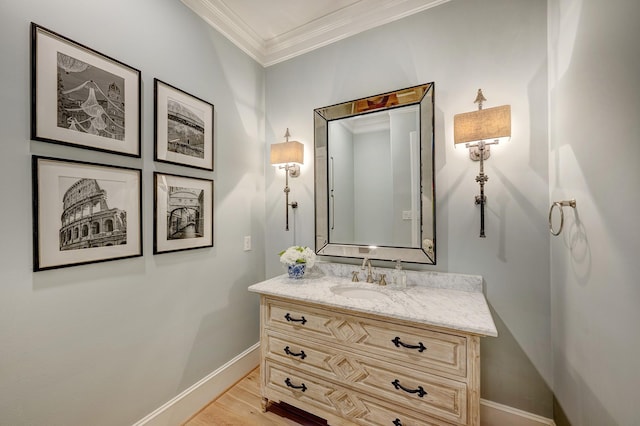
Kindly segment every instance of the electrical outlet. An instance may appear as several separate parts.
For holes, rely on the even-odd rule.
[[[251,249],[251,236],[244,236],[244,251],[250,251]]]

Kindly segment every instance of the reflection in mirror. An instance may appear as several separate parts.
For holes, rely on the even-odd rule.
[[[315,110],[316,189],[316,252],[322,255],[353,257],[435,264],[434,182],[433,173],[433,83],[356,100]]]

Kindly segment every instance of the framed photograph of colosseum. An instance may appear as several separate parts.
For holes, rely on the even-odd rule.
[[[136,157],[141,157],[141,84],[140,71],[54,32],[32,23],[31,30],[31,139],[73,146]]]
[[[154,245],[153,250],[154,254],[186,250],[213,246],[213,180],[181,176],[163,173],[154,172]]]
[[[48,157],[32,156],[34,245],[34,271],[66,267],[133,257],[142,256],[141,195],[141,170],[93,163],[64,160]]]
[[[214,167],[214,149],[213,140],[214,106],[208,102],[181,90],[156,78],[154,82],[154,136],[155,140],[154,157],[156,161],[169,163],[213,171]]]

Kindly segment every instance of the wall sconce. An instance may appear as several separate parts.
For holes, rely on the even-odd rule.
[[[289,195],[290,189],[288,185],[288,180],[289,176],[297,178],[300,174],[300,165],[303,164],[304,154],[304,145],[296,141],[289,141],[290,134],[288,127],[285,134],[286,141],[281,143],[271,144],[270,161],[272,165],[285,170],[285,186],[284,190],[286,202],[285,208],[286,212],[285,216],[286,220],[285,230],[289,231],[289,206],[294,209],[298,207],[298,203],[294,201],[289,204]]]
[[[479,89],[474,103],[478,103],[478,110],[471,112],[454,115],[454,144],[465,143],[465,147],[469,148],[470,158],[475,161],[480,161],[480,171],[476,179],[480,186],[480,195],[475,197],[475,204],[480,204],[480,218],[481,222],[480,237],[484,238],[484,207],[486,200],[484,193],[484,186],[489,177],[484,174],[484,161],[490,157],[490,145],[499,143],[500,138],[509,138],[511,134],[511,105],[505,105],[487,109],[483,109],[483,102],[487,100]]]

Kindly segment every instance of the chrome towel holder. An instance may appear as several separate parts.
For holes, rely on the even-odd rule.
[[[557,236],[562,232],[564,222],[564,218],[563,207],[567,206],[571,207],[575,209],[576,207],[576,199],[571,200],[557,201],[553,202],[550,208],[549,215],[549,228],[552,235]],[[552,221],[552,217],[553,211],[555,207],[558,207],[560,212],[560,223],[559,227],[557,231],[554,230]]]

